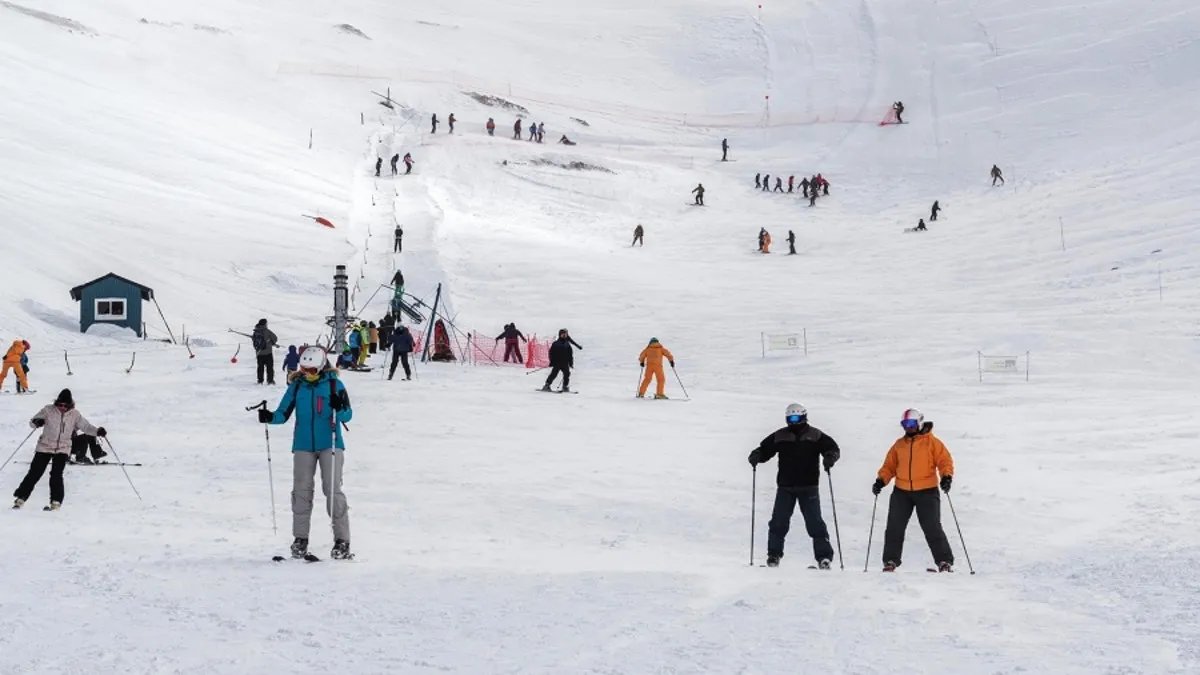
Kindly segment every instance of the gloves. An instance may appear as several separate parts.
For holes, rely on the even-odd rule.
[[[39,428],[45,425],[45,419],[31,419],[30,422],[31,427],[35,428]]]
[[[762,462],[760,453],[757,448],[749,453],[748,458],[749,463],[753,466],[756,466],[757,464]]]
[[[265,424],[270,423],[273,419],[274,415],[273,411],[271,411],[264,409],[258,409],[258,418],[259,422]]]
[[[948,493],[950,490],[952,482],[952,475],[943,475],[940,481],[940,488],[944,493]]]
[[[639,366],[644,369],[645,365],[643,362],[639,362]]]
[[[338,391],[333,394],[330,401],[331,406],[334,411],[340,411],[346,408],[348,403],[346,395],[344,391]]]
[[[828,455],[824,455],[822,463],[824,468],[826,472],[829,472],[832,467],[836,462],[836,458]]]
[[[881,479],[877,478],[872,486],[872,491],[874,495],[879,495],[885,486],[885,482]]]
[[[96,435],[99,437],[104,438],[107,436],[107,432],[105,428],[103,427],[98,427]]]
[[[674,368],[676,364],[675,364],[674,360],[670,361],[669,362],[670,367]]]

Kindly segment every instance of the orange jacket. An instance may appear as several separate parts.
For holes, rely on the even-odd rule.
[[[26,351],[22,340],[15,340],[3,358],[3,362],[12,365],[19,365],[21,357]]]
[[[648,368],[661,370],[664,356],[668,362],[673,362],[674,358],[671,352],[660,343],[656,342],[648,345],[640,354],[638,358],[639,362],[646,365]]]
[[[886,484],[895,478],[897,488],[908,491],[915,491],[938,487],[938,474],[945,476],[953,475],[954,469],[953,460],[949,451],[941,441],[931,433],[933,424],[927,421],[921,431],[913,436],[904,436],[895,441],[889,450],[877,476]]]

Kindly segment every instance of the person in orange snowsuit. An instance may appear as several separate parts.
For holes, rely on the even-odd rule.
[[[24,370],[21,365],[21,358],[30,348],[29,342],[22,340],[15,340],[8,350],[3,359],[2,367],[0,367],[0,388],[2,388],[5,380],[10,370],[14,371],[19,384],[22,390],[28,390],[28,382]]]
[[[639,355],[639,362],[645,371],[637,396],[643,398],[652,378],[656,378],[656,390],[655,399],[666,399],[665,391],[665,376],[662,364],[664,357],[673,369],[675,365],[674,358],[671,352],[661,344],[657,338],[651,338],[648,344]]]

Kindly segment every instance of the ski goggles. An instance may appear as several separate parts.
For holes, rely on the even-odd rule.
[[[801,424],[806,421],[806,415],[796,414],[791,415],[787,415],[785,419],[789,425],[796,425]]]
[[[901,426],[906,430],[914,430],[918,428],[920,423],[917,419],[902,419],[901,422]]]

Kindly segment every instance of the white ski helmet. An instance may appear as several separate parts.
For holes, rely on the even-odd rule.
[[[922,427],[924,420],[923,414],[918,410],[910,408],[904,411],[901,420],[902,427],[909,429],[919,429]]]
[[[787,408],[785,414],[786,421],[790,425],[797,425],[807,423],[807,411],[805,407],[798,403],[792,403]]]
[[[314,369],[319,372],[327,366],[327,356],[325,350],[316,346],[309,346],[301,353],[298,366],[302,369]]]

